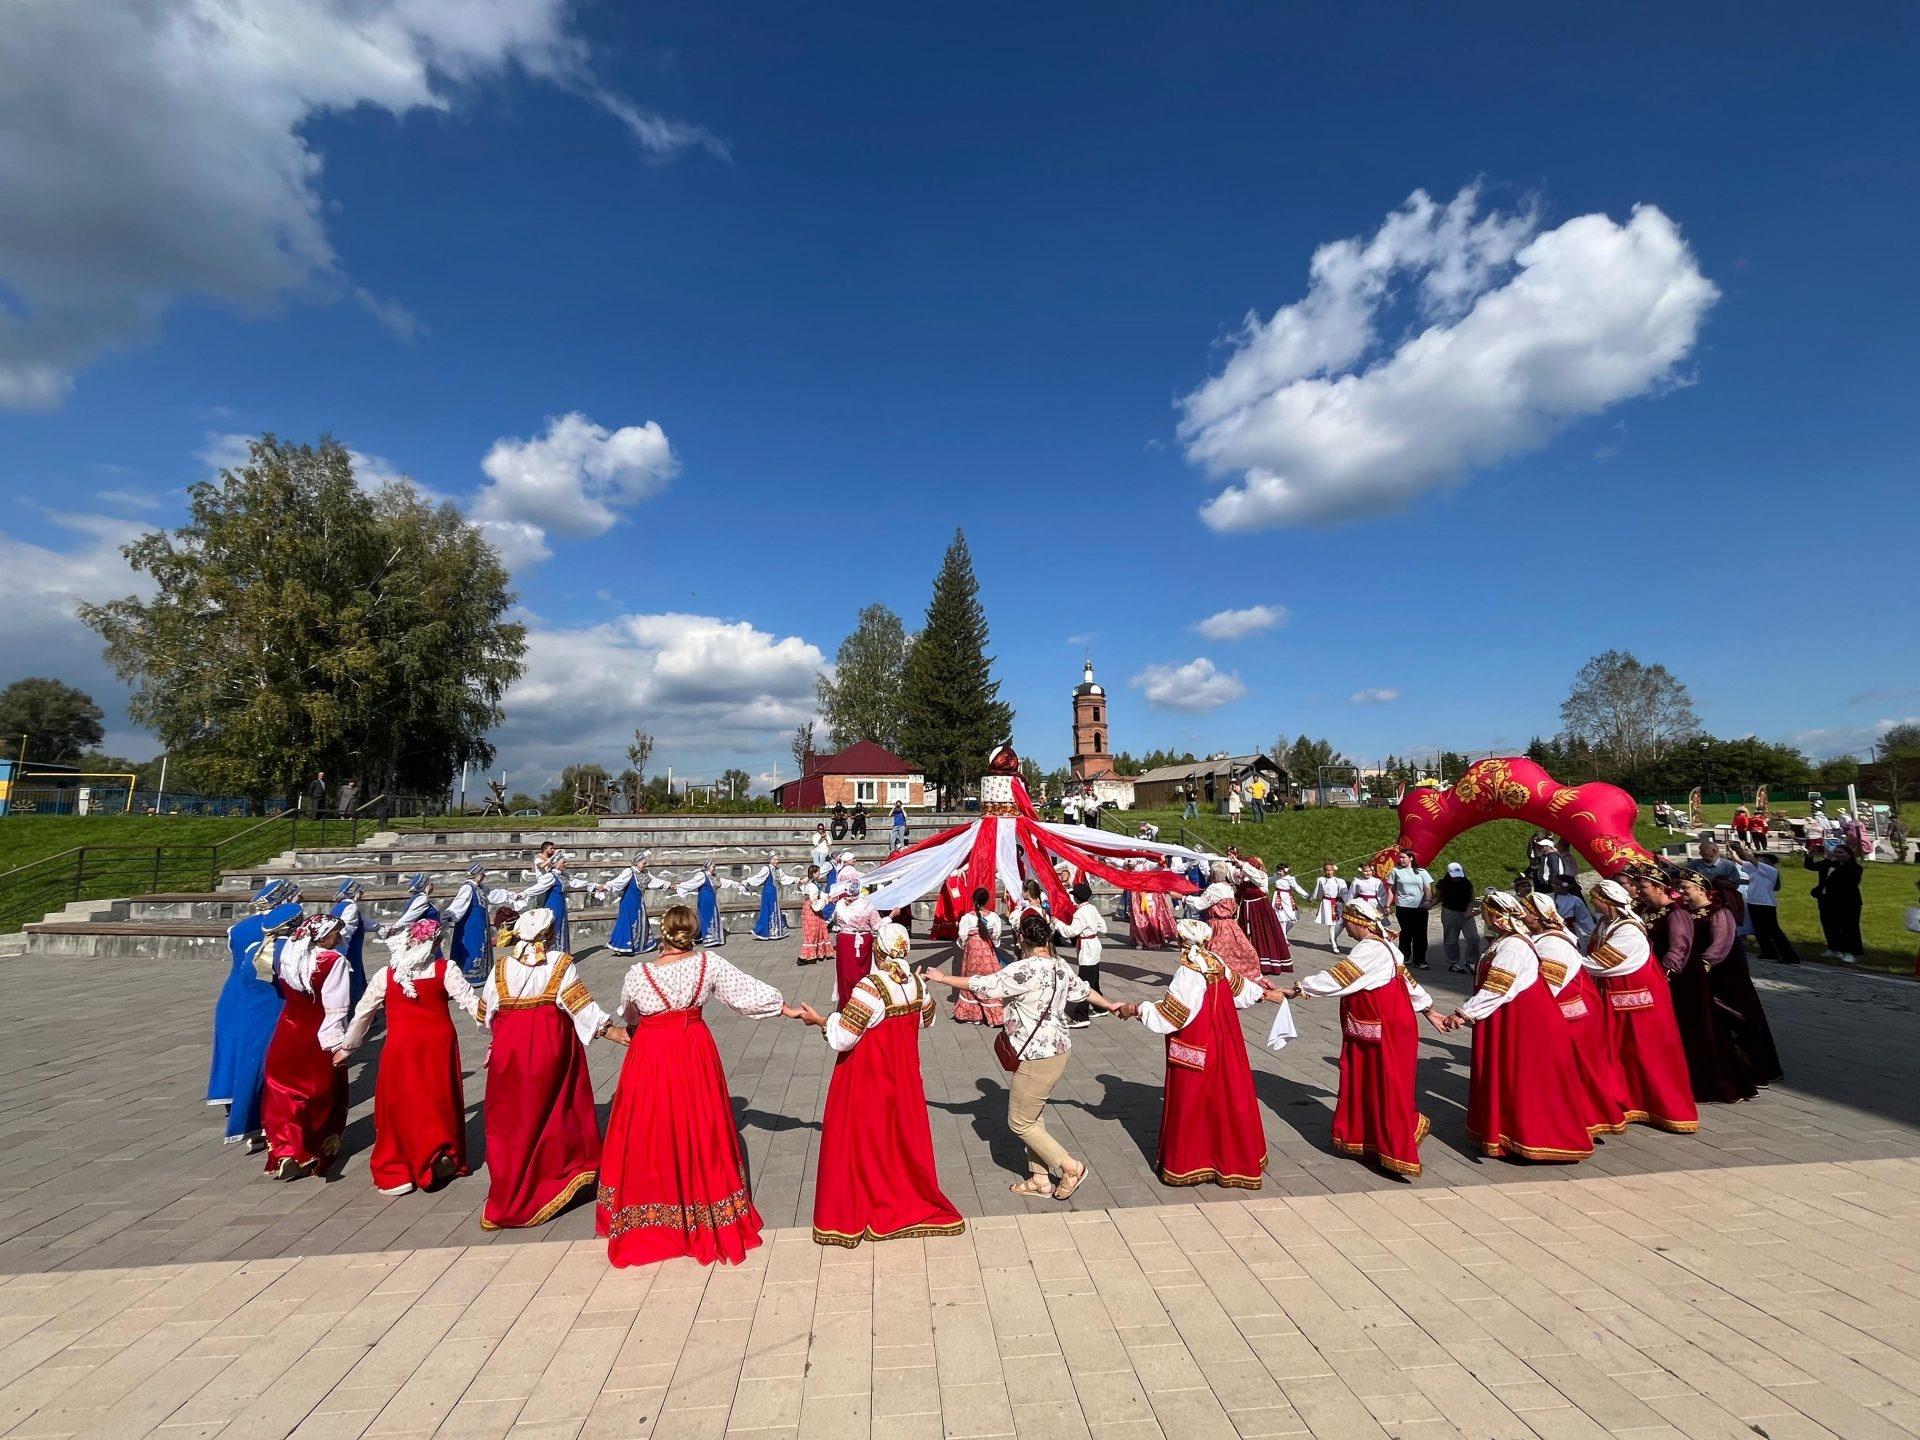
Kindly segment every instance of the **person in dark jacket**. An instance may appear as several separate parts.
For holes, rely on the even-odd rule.
[[[1861,892],[1863,869],[1852,847],[1842,843],[1830,854],[1810,852],[1803,861],[1804,867],[1819,876],[1811,893],[1817,904],[1820,921],[1827,947],[1822,958],[1837,959],[1845,964],[1854,964],[1864,949],[1860,923],[1863,902]]]

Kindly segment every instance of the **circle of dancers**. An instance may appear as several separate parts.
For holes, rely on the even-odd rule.
[[[1295,1037],[1290,1005],[1337,1002],[1340,1043],[1331,1148],[1403,1179],[1418,1177],[1429,1121],[1417,1106],[1420,1029],[1471,1032],[1467,1136],[1483,1156],[1533,1162],[1577,1162],[1633,1123],[1683,1135],[1699,1128],[1698,1102],[1740,1101],[1782,1074],[1738,937],[1737,898],[1712,875],[1650,863],[1591,884],[1592,934],[1578,937],[1551,897],[1487,890],[1479,905],[1487,936],[1467,999],[1445,1014],[1402,958],[1380,890],[1341,882],[1331,861],[1311,889],[1251,856],[1130,861],[1182,868],[1198,887],[1179,914],[1166,892],[1121,891],[1116,912],[1136,949],[1174,951],[1172,973],[1155,999],[1114,1003],[1099,990],[1108,921],[1084,876],[1061,875],[1073,908],[1054,915],[1037,880],[1000,904],[956,871],[935,895],[931,937],[953,944],[954,970],[910,964],[910,912],[880,913],[868,897],[852,852],[835,851],[822,826],[802,874],[787,874],[775,853],[743,880],[721,875],[714,859],[675,880],[640,852],[602,884],[572,876],[569,857],[544,845],[524,890],[489,889],[486,863],[475,862],[443,908],[424,874],[408,877],[404,909],[388,923],[370,922],[359,882],[343,882],[325,912],[309,915],[292,880],[267,881],[228,932],[231,968],[216,1007],[207,1103],[225,1106],[227,1140],[265,1155],[265,1172],[287,1182],[327,1173],[338,1162],[348,1107],[347,1066],[381,1020],[385,1033],[375,1079],[370,1180],[385,1196],[435,1190],[470,1173],[457,1016],[487,1032],[483,1228],[538,1227],[589,1194],[613,1265],[686,1257],[736,1263],[761,1240],[727,1079],[704,1010],[714,1001],[752,1020],[785,1019],[818,1029],[834,1060],[822,1121],[812,1236],[825,1246],[960,1233],[966,1224],[938,1184],[919,1046],[948,988],[954,1022],[999,1028],[994,1055],[1009,1077],[1009,1122],[1029,1161],[1015,1194],[1070,1199],[1089,1171],[1048,1133],[1043,1113],[1079,1030],[1102,1016],[1137,1022],[1163,1040],[1165,1064],[1156,1171],[1164,1185],[1260,1189],[1269,1158],[1240,1012],[1264,1003],[1279,1007],[1269,1044]],[[723,891],[758,894],[754,939],[789,937],[782,891],[801,892],[799,966],[835,961],[835,1006],[825,1015],[724,959]],[[574,966],[567,905],[583,890],[614,907],[608,949],[633,959],[611,1012],[598,1004]],[[604,1137],[597,1122],[586,1051],[599,1040],[625,1049]],[[1333,964],[1295,977],[1290,935],[1305,904],[1327,929]],[[388,949],[388,962],[368,976],[363,951],[369,930]],[[656,919],[648,897],[669,888],[675,898]]]

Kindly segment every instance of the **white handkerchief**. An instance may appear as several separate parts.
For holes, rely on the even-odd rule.
[[[1298,1034],[1288,1001],[1283,1000],[1279,1003],[1278,1010],[1266,1041],[1268,1048],[1277,1052],[1283,1049],[1290,1040],[1297,1038]]]

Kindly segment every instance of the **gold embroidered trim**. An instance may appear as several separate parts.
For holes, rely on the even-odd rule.
[[[1174,1187],[1188,1187],[1211,1183],[1227,1188],[1257,1190],[1262,1187],[1264,1174],[1269,1165],[1269,1157],[1263,1153],[1260,1163],[1260,1173],[1252,1176],[1236,1175],[1209,1168],[1186,1172],[1174,1173],[1161,1170],[1160,1177],[1162,1183]]]
[[[1506,995],[1516,981],[1515,975],[1511,972],[1495,968],[1490,968],[1481,987],[1497,995]]]
[[[934,1223],[910,1226],[893,1232],[881,1233],[868,1228],[857,1234],[825,1230],[819,1227],[812,1228],[814,1243],[852,1249],[864,1241],[882,1241],[907,1238],[954,1236],[965,1232],[967,1222],[963,1219],[950,1224]]]
[[[1475,1134],[1469,1126],[1468,1137],[1479,1145],[1484,1156],[1497,1158],[1503,1155],[1515,1155],[1528,1160],[1563,1161],[1576,1161],[1590,1158],[1593,1153],[1591,1144],[1584,1150],[1565,1150],[1543,1147],[1522,1146],[1504,1135],[1493,1141],[1489,1141]]]
[[[1177,1030],[1185,1027],[1191,1019],[1191,1009],[1170,994],[1155,1003],[1163,1019]]]
[[[574,1201],[581,1191],[594,1183],[597,1177],[597,1171],[590,1169],[571,1179],[552,1199],[530,1218],[518,1226],[506,1226],[489,1221],[483,1216],[480,1223],[483,1230],[494,1231],[512,1228],[531,1228],[547,1223]]]
[[[1355,1158],[1371,1158],[1384,1169],[1394,1174],[1417,1177],[1422,1173],[1422,1164],[1417,1158],[1418,1148],[1430,1132],[1431,1122],[1424,1114],[1418,1114],[1413,1146],[1417,1157],[1411,1162],[1398,1159],[1379,1151],[1377,1147],[1364,1144],[1354,1144],[1330,1137],[1330,1145],[1339,1153]]]
[[[1626,956],[1605,943],[1593,945],[1588,957],[1601,967],[1610,970],[1625,962]]]
[[[591,993],[583,982],[576,980],[562,991],[559,997],[559,1004],[570,1013],[576,1013],[592,1002]]]
[[[843,1027],[856,1036],[864,1034],[874,1018],[873,1012],[869,1007],[857,1000],[850,999],[838,1014]]]
[[[1562,962],[1542,958],[1539,963],[1542,974],[1551,988],[1558,989],[1566,984],[1568,971],[1566,965]]]
[[[660,1228],[690,1233],[697,1229],[709,1229],[736,1224],[751,1214],[753,1209],[750,1193],[743,1187],[715,1202],[656,1202],[615,1207],[616,1196],[612,1185],[603,1183],[597,1190],[597,1205],[607,1214],[608,1238],[613,1239],[637,1229]]]
[[[1342,960],[1335,963],[1326,973],[1339,987],[1344,988],[1354,984],[1362,978],[1363,973],[1360,967],[1350,960]]]

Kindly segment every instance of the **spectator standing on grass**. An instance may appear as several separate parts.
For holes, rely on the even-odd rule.
[[[359,790],[357,778],[350,777],[341,788],[338,801],[339,816],[343,819],[351,818]]]
[[[1459,862],[1450,862],[1436,887],[1442,913],[1443,947],[1447,957],[1449,970],[1454,973],[1470,973],[1477,969],[1483,951],[1475,914],[1475,888]]]
[[[1197,804],[1195,787],[1192,782],[1188,780],[1181,788],[1181,793],[1183,800],[1183,819],[1195,819],[1197,814]]]
[[[1250,801],[1254,823],[1264,823],[1266,812],[1267,785],[1263,778],[1256,775],[1249,786]]]
[[[1820,876],[1811,892],[1817,904],[1826,946],[1823,957],[1851,965],[1865,949],[1860,928],[1863,869],[1852,849],[1843,843],[1828,854],[1810,851],[1803,861],[1804,867]]]
[[[1242,805],[1242,786],[1236,781],[1230,785],[1227,797],[1227,811],[1229,823],[1235,825],[1240,824]]]
[[[316,774],[307,791],[308,809],[312,817],[317,819],[322,817],[328,788],[325,773],[323,771]]]
[[[1433,903],[1433,879],[1428,871],[1418,866],[1412,850],[1402,849],[1388,878],[1404,956],[1407,964],[1414,969],[1428,969],[1427,952],[1430,909]]]
[[[1787,964],[1799,964],[1800,958],[1780,925],[1778,917],[1778,895],[1781,876],[1776,864],[1765,851],[1754,854],[1746,868],[1747,881],[1746,908],[1759,953],[1763,957]]]

